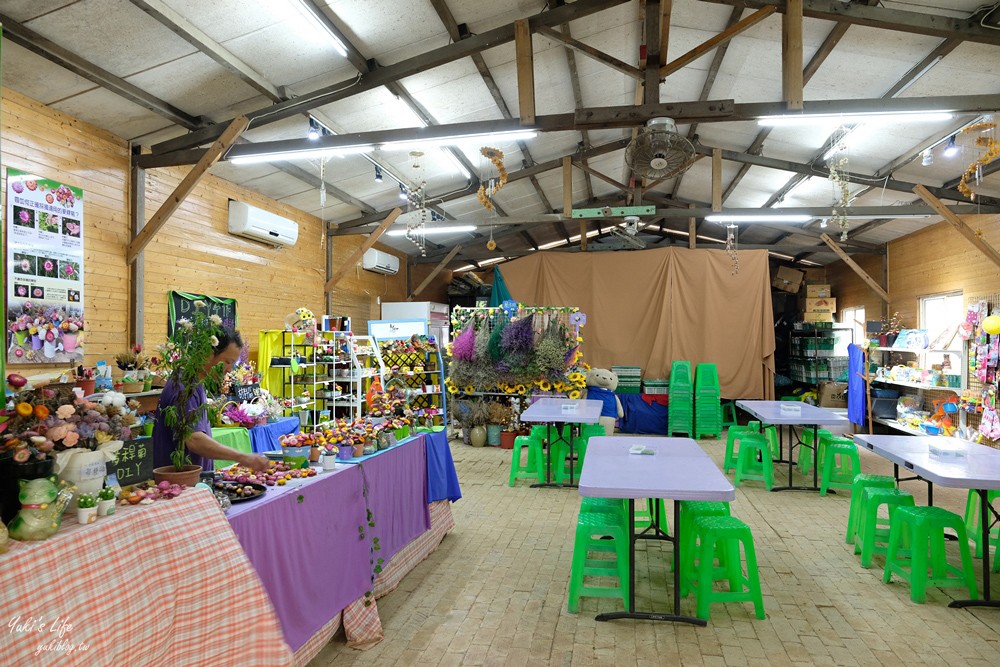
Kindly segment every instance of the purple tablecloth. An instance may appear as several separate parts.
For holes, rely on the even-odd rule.
[[[347,605],[372,590],[369,540],[358,540],[359,526],[380,540],[381,550],[374,555],[387,561],[407,543],[430,528],[424,438],[415,438],[359,465],[348,465],[289,487],[270,487],[265,498],[235,505],[226,516],[266,588],[281,623],[286,641],[294,652]],[[376,525],[374,529],[367,528],[365,504],[362,492],[363,481],[367,483],[369,503]]]

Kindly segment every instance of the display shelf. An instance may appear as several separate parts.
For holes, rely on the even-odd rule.
[[[417,413],[429,408],[436,408],[443,423],[447,412],[447,398],[444,379],[444,366],[439,347],[435,346],[434,352],[393,352],[385,349],[387,343],[399,341],[407,338],[377,338],[376,342],[380,354],[388,366],[397,368],[422,366],[424,371],[388,371],[389,383],[394,381],[406,392],[411,409]],[[426,391],[426,385],[436,386],[437,390]]]
[[[899,420],[873,417],[872,421],[884,425],[888,427],[908,434],[922,436],[927,436],[928,434],[920,429],[907,426],[898,421]]]
[[[887,352],[916,353],[943,353],[961,355],[964,353],[960,350],[942,349],[913,349],[886,347],[878,347],[874,348],[868,348],[876,351]]]
[[[932,391],[944,391],[954,393],[960,395],[963,391],[961,387],[952,387],[933,385],[903,381],[896,381],[876,377],[871,379],[871,383],[880,383],[899,386]]]

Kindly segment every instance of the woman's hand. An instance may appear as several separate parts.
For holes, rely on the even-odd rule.
[[[239,461],[241,465],[248,467],[255,471],[260,471],[266,469],[270,463],[267,457],[261,454],[244,454],[241,461]]]

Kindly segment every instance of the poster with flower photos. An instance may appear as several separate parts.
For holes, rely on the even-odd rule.
[[[84,278],[83,195],[82,189],[14,169],[7,169],[6,228],[7,364],[79,364],[83,359],[84,314],[83,309]]]

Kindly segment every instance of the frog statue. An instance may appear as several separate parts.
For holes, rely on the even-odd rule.
[[[53,475],[49,477],[27,480],[18,480],[20,486],[19,497],[21,509],[8,526],[10,537],[21,541],[44,540],[56,533],[60,526],[62,515],[70,501],[75,487]]]

